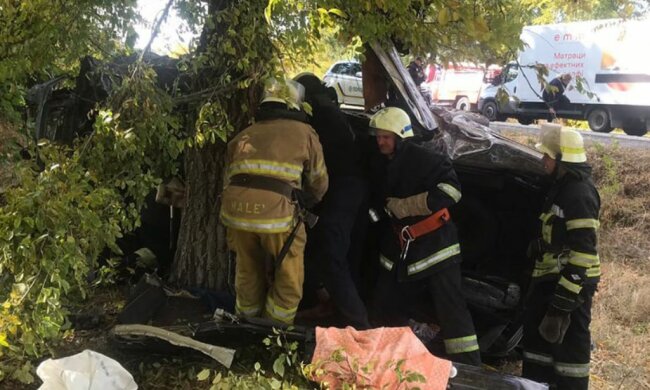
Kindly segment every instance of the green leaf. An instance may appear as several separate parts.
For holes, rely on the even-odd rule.
[[[449,11],[447,8],[443,8],[439,11],[437,19],[439,24],[444,27],[448,24],[449,20]]]
[[[271,387],[273,390],[277,390],[281,388],[282,386],[282,382],[279,380],[275,378],[272,378],[271,381]]]
[[[204,369],[197,374],[197,380],[202,381],[204,381],[208,379],[211,373],[211,370],[208,369]]]
[[[282,354],[276,358],[273,364],[273,371],[281,377],[284,377],[285,371],[285,354]]]
[[[333,14],[340,17],[341,18],[346,19],[348,18],[347,14],[339,9],[335,8],[332,8],[328,10],[328,13]]]

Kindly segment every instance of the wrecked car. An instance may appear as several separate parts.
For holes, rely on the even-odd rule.
[[[356,133],[371,138],[368,129],[370,109],[384,105],[397,105],[409,112],[415,132],[426,146],[448,155],[452,160],[462,186],[463,199],[449,210],[458,229],[463,260],[463,291],[474,320],[481,352],[485,357],[505,357],[515,350],[522,338],[522,322],[533,263],[526,255],[527,244],[537,235],[537,220],[548,183],[542,168],[540,153],[491,131],[485,119],[475,114],[429,107],[402,65],[398,52],[393,46],[372,43],[367,46],[363,88],[366,111],[351,110],[345,111]],[[238,318],[232,315],[232,295],[225,293],[208,305],[197,297],[201,294],[179,294],[168,289],[159,281],[149,279],[137,288],[113,332],[114,340],[123,347],[150,348],[161,343],[194,348],[228,366],[232,360],[232,349],[238,345],[261,341],[276,324],[260,319]],[[89,127],[85,119],[74,121],[71,117],[88,118],[84,115],[79,117],[79,94],[54,89],[59,80],[36,87],[32,100],[35,114],[37,137],[47,136],[64,142]],[[524,380],[459,365],[459,375],[449,382],[457,388],[471,388],[478,383],[496,388],[538,388]],[[313,350],[314,336],[313,326],[297,326],[286,330],[288,338],[302,343],[307,351]],[[85,90],[99,89],[92,98],[87,95],[82,99],[98,101],[106,97],[110,86],[100,83],[89,89],[88,78],[80,76],[76,84],[85,83]],[[72,124],[77,133],[61,135],[57,130],[62,123]],[[378,266],[378,261],[368,261],[369,267]],[[216,345],[225,349],[216,351],[210,347]],[[173,68],[166,63],[160,67]],[[366,256],[373,258],[372,250]]]

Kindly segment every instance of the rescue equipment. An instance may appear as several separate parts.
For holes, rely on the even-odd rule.
[[[418,238],[435,231],[439,229],[450,221],[450,215],[447,208],[443,208],[425,219],[412,225],[408,225],[401,228],[398,235],[402,251],[400,256],[400,260],[405,260],[409,249],[410,244]]]

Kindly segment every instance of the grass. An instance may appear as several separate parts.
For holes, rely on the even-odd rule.
[[[591,389],[650,389],[650,240],[646,239],[650,236],[650,151],[634,150],[596,145],[587,150],[589,160],[593,167],[593,177],[601,196],[601,227],[599,237],[599,249],[603,273],[592,311],[592,335],[596,348],[592,356],[592,368]],[[537,141],[534,137],[508,132],[503,135],[530,146]]]

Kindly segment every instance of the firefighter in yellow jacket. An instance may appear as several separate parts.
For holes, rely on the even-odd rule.
[[[262,103],[255,117],[255,123],[241,132],[228,144],[225,186],[222,196],[221,219],[228,229],[228,244],[237,256],[235,288],[236,292],[236,312],[241,315],[255,317],[261,316],[289,324],[293,323],[297,308],[301,299],[304,275],[303,254],[306,238],[305,227],[298,215],[297,190],[315,202],[322,198],[328,187],[328,177],[318,136],[309,124],[305,113],[300,110],[303,97],[303,86],[291,80],[281,81],[271,80],[266,86]],[[284,246],[286,255],[278,261]]]

